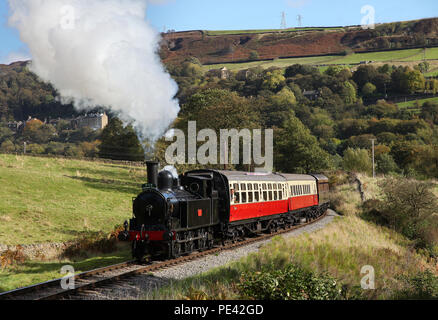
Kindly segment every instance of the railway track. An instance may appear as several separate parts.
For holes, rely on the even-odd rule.
[[[244,240],[203,251],[194,253],[174,259],[163,261],[155,261],[145,265],[136,264],[134,261],[130,261],[81,273],[74,276],[74,289],[62,289],[61,284],[62,278],[6,292],[0,294],[0,300],[49,300],[68,299],[69,296],[82,295],[86,295],[88,291],[99,288],[130,277],[151,272],[181,264],[190,261],[209,255],[247,245],[252,243],[257,242],[301,228],[320,220],[326,216],[328,211],[327,210],[324,214],[317,218],[301,224],[269,234],[264,234],[254,238],[248,238]]]

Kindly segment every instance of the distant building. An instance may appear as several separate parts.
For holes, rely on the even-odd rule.
[[[88,114],[84,116],[81,116],[77,118],[72,120],[72,127],[75,128],[81,128],[86,127],[90,128],[94,130],[99,130],[103,129],[107,126],[109,121],[107,116],[106,113],[96,113],[92,114]]]
[[[319,98],[320,94],[320,90],[304,90],[303,92],[303,96],[308,99],[311,100],[315,100]]]
[[[221,69],[221,79],[225,79],[224,80],[229,78],[230,76],[230,71],[225,67]]]
[[[25,124],[21,121],[15,121],[13,122],[8,122],[7,126],[8,126],[9,129],[16,133],[22,130]]]

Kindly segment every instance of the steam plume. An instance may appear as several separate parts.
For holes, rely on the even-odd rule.
[[[145,20],[146,8],[146,0],[9,0],[11,11],[9,23],[18,29],[22,40],[29,48],[32,58],[31,70],[44,80],[53,84],[62,97],[63,102],[73,102],[79,110],[85,110],[100,106],[108,107],[113,111],[126,123],[132,122],[135,128],[142,138],[154,140],[161,136],[178,114],[179,108],[178,102],[173,98],[177,91],[177,85],[165,71],[157,54],[158,46],[160,40],[159,35]]]

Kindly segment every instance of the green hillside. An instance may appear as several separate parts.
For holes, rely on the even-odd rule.
[[[96,162],[61,159],[16,156],[12,155],[0,155],[0,244],[12,245],[45,242],[60,242],[73,239],[83,235],[91,234],[102,231],[109,232],[113,230],[115,225],[119,225],[131,217],[131,200],[139,191],[146,178],[145,170],[140,167],[134,167]]]
[[[280,59],[264,61],[258,61],[243,63],[229,63],[209,65],[203,66],[204,71],[226,67],[231,70],[236,71],[259,66],[264,68],[277,67],[286,67],[293,64],[316,65],[352,65],[361,63],[363,61],[371,61],[374,63],[381,63],[400,64],[400,62],[414,62],[426,59],[433,65],[438,62],[438,52],[438,48],[429,48],[424,54],[424,49],[416,49],[400,50],[353,54],[345,56],[337,56],[333,55],[310,57]]]

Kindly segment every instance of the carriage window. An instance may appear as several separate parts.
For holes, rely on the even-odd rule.
[[[246,184],[243,184],[242,182],[241,186],[241,190],[244,191],[246,190]]]
[[[273,198],[273,194],[272,191],[269,191],[269,200],[273,201],[272,200]]]
[[[246,192],[242,192],[242,203],[246,203],[247,201],[247,196]]]
[[[253,192],[248,192],[248,202],[253,202]]]
[[[234,186],[234,188],[237,192],[239,189],[239,184],[235,183]]]
[[[235,194],[234,203],[236,204],[240,203],[240,192],[236,192]]]
[[[266,184],[267,183],[263,183],[262,187],[263,185],[263,190],[266,190],[267,189]]]
[[[263,197],[262,201],[266,201],[267,199],[267,192],[265,191],[263,191]]]
[[[254,183],[253,186],[253,188],[256,192],[258,189],[258,184]]]
[[[274,191],[274,200],[278,200],[277,193],[277,191]]]
[[[255,201],[258,202],[259,201],[259,197],[260,193],[259,192],[255,192],[254,194],[255,198]]]
[[[252,191],[252,184],[248,184],[248,190],[251,191]]]
[[[279,198],[280,200],[283,199],[283,192],[281,191],[279,191]]]
[[[268,184],[268,189],[271,190],[272,190],[272,184]]]

